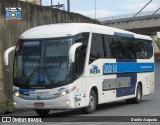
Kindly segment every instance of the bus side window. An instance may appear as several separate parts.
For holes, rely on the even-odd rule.
[[[91,46],[90,55],[89,64],[90,64],[94,61],[100,58],[104,58],[104,54],[103,41],[103,36],[101,34],[97,34],[93,33],[92,36]]]
[[[135,47],[136,49],[135,43],[135,39],[133,38],[124,38],[127,39],[123,42],[125,42],[126,56],[127,59],[136,59],[136,54]]]
[[[146,45],[147,53],[147,57],[148,59],[152,57],[153,55],[153,50],[152,41],[146,40]]]
[[[115,41],[111,39],[113,39],[113,37],[112,36],[106,35],[104,37],[104,47],[105,45],[104,49],[105,47],[104,56],[106,58],[114,58],[116,53],[115,52]]]
[[[135,43],[136,45],[136,58],[139,59],[144,59],[145,58],[144,54],[145,54],[143,41],[139,39],[138,40],[137,39]]]
[[[75,42],[76,43],[80,42],[81,44],[82,42],[82,46],[78,47],[76,51],[75,57],[74,70],[75,77],[73,78],[76,78],[83,73],[85,61],[86,59],[86,55],[88,44],[89,37],[89,33],[81,33],[79,34],[78,34],[74,36]]]
[[[126,50],[125,43],[126,39],[122,37],[115,37],[115,44],[116,54],[116,58],[121,58],[119,59],[127,58],[126,55],[127,55]]]
[[[83,71],[83,63],[81,50],[79,47],[76,51],[75,58],[74,70],[74,74],[75,76],[73,77],[77,78],[80,74],[81,76],[81,74]]]

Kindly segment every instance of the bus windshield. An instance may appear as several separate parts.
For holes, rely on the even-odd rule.
[[[17,86],[37,86],[35,85],[41,86],[41,85],[45,86],[50,85],[59,86],[58,84],[64,83],[65,84],[66,82],[71,80],[71,77],[70,68],[68,64],[68,53],[70,48],[72,44],[72,39],[70,38],[68,39],[56,39],[52,40],[28,41],[22,41],[20,46],[16,48],[15,58],[14,65],[14,84]]]

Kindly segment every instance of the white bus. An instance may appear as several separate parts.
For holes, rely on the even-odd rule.
[[[20,36],[16,46],[8,49],[4,54],[5,65],[8,65],[8,54],[13,50],[15,50],[14,64],[13,85],[15,108],[20,109],[33,109],[40,115],[47,115],[51,109],[74,109],[81,108],[86,113],[93,113],[96,109],[97,104],[105,103],[122,100],[126,100],[127,103],[140,103],[142,95],[148,95],[154,92],[155,81],[154,78],[154,56],[152,39],[148,36],[141,35],[119,29],[99,25],[82,23],[68,23],[64,24],[57,24],[40,26],[27,30]]]

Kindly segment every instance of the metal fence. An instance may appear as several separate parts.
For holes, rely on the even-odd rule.
[[[154,14],[155,15],[160,14],[160,10],[155,13],[155,11],[142,12],[140,13],[135,17],[133,17],[137,14],[136,13],[123,15],[115,16],[100,18],[98,18],[98,21],[103,22],[107,21],[111,21],[125,19],[133,18],[140,17],[152,16]]]

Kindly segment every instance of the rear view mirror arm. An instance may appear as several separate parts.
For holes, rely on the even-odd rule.
[[[15,46],[8,48],[4,53],[3,57],[4,61],[4,65],[8,66],[9,65],[9,61],[7,60],[9,60],[9,56],[8,56],[10,52],[13,52],[11,51],[15,50],[16,46]]]

